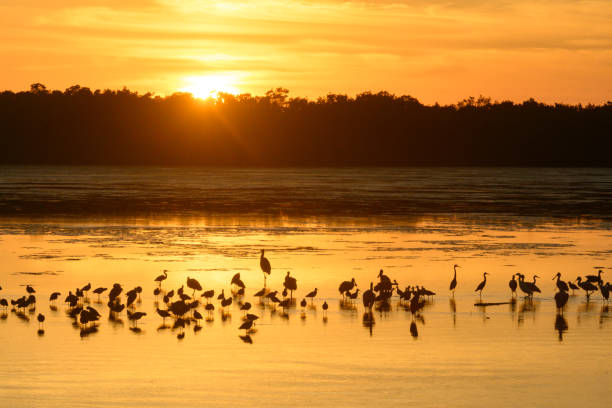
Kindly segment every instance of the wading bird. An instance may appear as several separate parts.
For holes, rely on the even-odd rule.
[[[509,287],[511,290],[511,294],[512,296],[516,295],[517,283],[516,279],[515,281],[515,276],[517,275],[512,275],[512,279],[509,282]]]
[[[240,273],[236,273],[232,278],[230,285],[234,285],[239,288],[244,289],[245,287],[245,285],[243,281],[241,280]]]
[[[292,297],[293,291],[297,290],[297,280],[293,277],[290,276],[290,272],[288,271],[283,284],[285,288],[286,289],[290,291],[290,299],[292,299]]]
[[[264,249],[261,250],[260,263],[260,267],[263,273],[264,277],[264,289],[266,288],[267,280],[267,275],[271,275],[271,266],[269,261],[264,255]]]
[[[45,316],[41,313],[39,313],[37,317],[37,319],[39,323],[39,331],[44,330],[44,326]]]
[[[374,304],[376,297],[376,295],[373,290],[373,282],[370,283],[370,288],[363,293],[362,298],[363,304],[366,309],[368,309],[371,313],[371,310]]]
[[[518,277],[519,277],[518,284],[521,291],[525,293],[530,298],[533,294],[533,289],[528,283],[524,281],[524,275],[519,273],[517,273]]]
[[[587,282],[582,282],[582,278],[578,277],[576,280],[578,284],[578,286],[582,288],[586,293],[587,300],[588,298],[589,300],[591,293],[589,292],[593,292],[597,291],[597,287],[590,282],[586,281]]]
[[[553,277],[552,281],[553,280],[557,279],[556,285],[559,290],[560,291],[564,292],[568,292],[569,290],[567,283],[561,280],[561,273],[559,272]]]
[[[585,282],[595,283],[599,283],[602,282],[601,275],[604,272],[600,269],[598,272],[598,275],[588,275],[584,278],[586,279]]]
[[[187,277],[187,286],[193,290],[192,296],[194,296],[196,290],[200,291],[202,290],[202,286],[200,284],[197,280],[193,278]]]
[[[344,301],[346,296],[346,292],[347,292],[353,289],[353,287],[357,286],[356,282],[354,278],[353,277],[351,281],[343,281],[339,286],[339,292],[343,295]]]
[[[166,280],[167,278],[167,270],[163,270],[163,274],[161,275],[160,275],[153,280],[156,282],[158,282],[159,287],[161,287],[162,281]]]
[[[454,292],[457,285],[456,272],[456,268],[460,267],[459,265],[455,264],[453,268],[454,268],[454,276],[450,284],[449,289],[451,291],[453,291],[453,295],[454,297]]]
[[[317,296],[317,292],[318,290],[316,287],[314,290],[308,293],[305,297],[305,298],[309,298],[312,305],[313,299]]]
[[[484,288],[486,284],[487,278],[485,277],[489,274],[486,272],[484,272],[483,275],[484,280],[480,283],[479,284],[475,290],[475,292],[480,292],[480,298],[482,295],[482,291]]]
[[[108,289],[104,287],[99,287],[95,289],[94,289],[93,293],[97,294],[98,296],[98,302],[100,302],[100,295]]]

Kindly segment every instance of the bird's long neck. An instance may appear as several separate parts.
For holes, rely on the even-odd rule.
[[[456,280],[456,267],[454,267],[454,277]]]

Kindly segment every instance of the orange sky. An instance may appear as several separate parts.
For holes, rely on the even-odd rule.
[[[132,0],[3,0],[0,6],[0,89],[25,90],[34,82],[41,82],[54,89],[63,89],[76,83],[93,88],[122,88],[166,94],[181,90],[206,93],[213,89],[263,94],[267,89],[280,86],[289,88],[293,96],[318,97],[330,92],[352,94],[368,90],[386,90],[399,94],[409,94],[426,103],[452,103],[471,95],[519,101],[532,97],[545,102],[604,103],[612,98],[612,3],[608,0],[514,0],[373,0],[361,2],[346,2],[338,0],[263,1]]]

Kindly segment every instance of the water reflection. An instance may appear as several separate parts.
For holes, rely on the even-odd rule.
[[[371,311],[367,311],[363,314],[362,321],[362,326],[368,328],[370,336],[374,335],[373,334],[373,327],[375,324],[375,320],[374,316]]]
[[[453,325],[453,327],[456,327],[456,303],[454,297],[454,292],[453,294],[453,298],[450,298],[449,300],[449,304],[452,317]]]
[[[563,315],[559,314],[557,314],[555,320],[554,327],[558,332],[558,338],[561,343],[563,340],[563,335],[568,329],[568,325],[567,321]]]

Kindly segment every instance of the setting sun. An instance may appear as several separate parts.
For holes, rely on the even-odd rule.
[[[212,97],[212,98],[216,98],[219,92],[234,94],[239,94],[240,90],[235,85],[237,81],[237,77],[230,75],[208,75],[206,76],[194,76],[185,78],[185,82],[187,85],[181,88],[179,91],[191,93],[194,97],[204,99]]]

